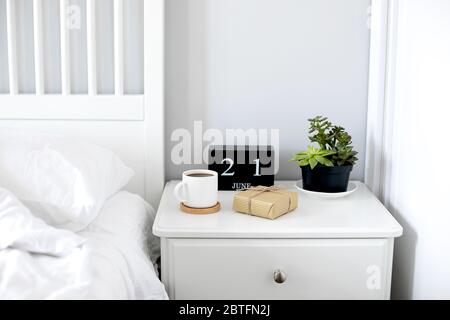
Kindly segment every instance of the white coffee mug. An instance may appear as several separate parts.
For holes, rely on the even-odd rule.
[[[186,206],[194,208],[209,208],[215,206],[218,201],[218,176],[217,172],[209,170],[197,169],[199,170],[190,170],[183,172],[182,181],[175,186],[174,193],[176,198]]]

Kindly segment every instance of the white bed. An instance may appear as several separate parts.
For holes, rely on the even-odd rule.
[[[83,245],[64,257],[55,257],[47,255],[37,254],[17,249],[9,249],[0,250],[0,299],[167,299],[167,295],[153,264],[159,255],[159,241],[151,234],[151,226],[154,216],[154,210],[143,200],[138,196],[125,191],[121,191],[107,200],[98,217],[84,230],[77,233],[87,240]]]
[[[125,53],[129,50],[126,29],[127,21],[126,6],[130,4],[122,0],[114,0],[113,11],[105,11],[99,1],[86,1],[86,8],[81,13],[86,16],[83,22],[86,33],[87,61],[78,61],[69,46],[78,32],[70,27],[72,4],[66,0],[53,3],[59,6],[59,12],[45,9],[47,4],[42,1],[32,1],[34,37],[28,39],[31,51],[20,45],[21,25],[24,21],[22,7],[12,0],[5,0],[6,29],[0,35],[7,39],[9,92],[0,92],[0,128],[15,128],[62,134],[73,139],[86,141],[113,151],[136,174],[122,190],[107,200],[99,216],[78,234],[87,239],[83,247],[73,251],[70,255],[58,258],[46,255],[31,253],[9,247],[0,251],[0,298],[17,299],[21,298],[102,299],[163,299],[167,297],[150,260],[158,257],[155,244],[151,250],[143,246],[146,237],[152,237],[149,225],[153,212],[136,194],[143,198],[154,207],[158,205],[164,184],[164,33],[164,0],[140,1],[142,8],[139,21],[143,21],[135,41],[141,41],[137,56],[142,58],[142,75],[132,75],[143,78],[142,90],[138,92],[127,92],[127,69]],[[97,53],[98,37],[102,36],[98,14],[113,14],[114,27],[111,31],[114,38],[113,57],[114,92],[102,92],[100,70],[105,59]],[[59,37],[55,43],[59,46],[60,82],[60,91],[48,90],[54,61],[52,57],[59,52],[46,49],[45,42],[55,40],[44,26],[49,21],[56,22],[60,28]],[[34,93],[23,90],[24,74],[20,72],[20,57],[34,57],[34,69],[27,71],[34,74]],[[79,69],[87,69],[86,92],[74,92],[73,76]]]

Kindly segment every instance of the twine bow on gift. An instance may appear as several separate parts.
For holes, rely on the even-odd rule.
[[[283,187],[274,185],[275,186],[259,186],[247,188],[242,190],[243,191],[257,191],[257,193],[252,196],[248,198],[248,210],[249,214],[253,214],[251,209],[251,205],[252,199],[266,192],[273,192],[287,197],[289,203],[288,207],[288,211],[291,211],[291,197],[288,195],[284,193],[278,192],[283,189],[285,189]],[[271,208],[270,206],[269,213],[272,208],[273,208],[274,204],[272,204]]]
[[[252,187],[244,189],[242,189],[242,191],[246,190],[257,191],[265,192],[269,192],[274,191],[272,192],[278,191],[282,189],[283,189],[283,187],[274,185],[275,186],[260,186]]]

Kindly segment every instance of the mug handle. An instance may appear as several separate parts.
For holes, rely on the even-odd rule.
[[[174,194],[178,201],[183,202],[181,203],[188,201],[182,197],[180,193],[180,190],[183,189],[186,184],[186,182],[182,181],[175,186],[174,190]]]

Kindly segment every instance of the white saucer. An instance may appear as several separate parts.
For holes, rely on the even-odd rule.
[[[354,182],[350,181],[348,185],[347,191],[343,192],[333,193],[321,192],[311,191],[303,189],[303,187],[302,180],[300,180],[296,182],[296,188],[300,190],[303,193],[317,198],[326,199],[333,199],[345,197],[351,194],[357,190],[357,184]]]

